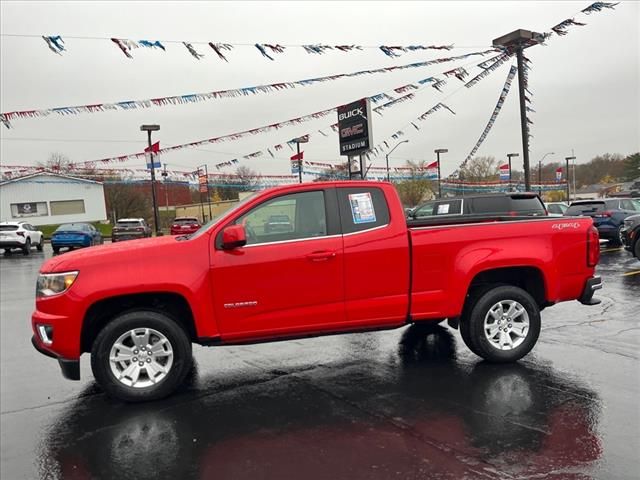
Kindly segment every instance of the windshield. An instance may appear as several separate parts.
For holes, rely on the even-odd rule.
[[[197,238],[198,237],[207,231],[213,226],[225,220],[229,217],[233,215],[236,211],[258,195],[261,192],[255,192],[240,201],[234,206],[219,217],[212,219],[202,226],[198,231],[191,235],[185,236],[191,239],[192,238]]]
[[[84,231],[88,230],[88,226],[84,224],[64,224],[59,226],[56,230],[56,232],[63,231]]]
[[[18,226],[16,225],[0,225],[0,231],[13,231],[18,230]]]

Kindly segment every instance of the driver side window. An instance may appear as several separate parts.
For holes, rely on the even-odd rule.
[[[324,191],[312,191],[286,195],[272,199],[256,207],[236,220],[234,224],[240,224],[245,226],[247,245],[258,244],[326,236],[327,232]]]

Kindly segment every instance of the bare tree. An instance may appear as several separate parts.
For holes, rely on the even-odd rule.
[[[108,213],[114,223],[120,218],[144,218],[149,222],[152,216],[152,207],[149,196],[144,187],[127,181],[128,179],[117,174],[112,177],[103,178],[105,197]]]
[[[427,197],[431,197],[434,191],[433,182],[426,178],[426,161],[407,161],[406,165],[409,169],[409,179],[394,183],[396,188],[403,204],[403,205],[413,207],[419,204]]]
[[[460,177],[469,182],[477,182],[487,180],[496,180],[498,172],[497,170],[498,164],[495,157],[489,156],[487,157],[475,157],[469,160],[465,166],[460,169]]]
[[[38,162],[37,165],[46,169],[58,173],[69,173],[72,169],[72,164],[68,156],[62,153],[58,152],[54,152],[49,155],[48,159],[44,162]]]

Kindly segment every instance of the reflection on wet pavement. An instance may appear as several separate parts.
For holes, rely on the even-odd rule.
[[[191,385],[183,393],[166,401],[145,405],[124,405],[110,401],[101,395],[88,395],[67,406],[46,435],[39,456],[42,478],[160,478],[210,478],[389,478],[400,474],[404,478],[505,478],[505,474],[523,476],[553,472],[572,472],[575,467],[588,467],[603,452],[596,431],[600,405],[596,393],[547,369],[537,369],[518,364],[508,365],[471,364],[457,361],[454,337],[445,327],[410,327],[403,332],[396,357],[386,362],[340,361],[303,370],[272,372],[267,365],[252,372],[229,372],[227,378],[201,378],[203,385],[216,384],[212,391]]]

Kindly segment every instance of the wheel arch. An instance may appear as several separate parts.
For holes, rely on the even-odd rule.
[[[125,312],[144,309],[157,312],[166,315],[176,322],[185,332],[192,343],[197,339],[197,332],[193,312],[186,298],[178,293],[158,291],[159,292],[129,294],[110,297],[93,303],[87,310],[83,319],[81,335],[81,352],[90,352],[93,344],[98,334],[111,319]]]
[[[514,267],[508,267],[488,269],[477,273],[471,281],[467,290],[467,302],[479,290],[485,290],[492,285],[511,285],[519,287],[529,293],[535,300],[540,310],[549,305],[547,298],[547,286],[543,272],[539,268],[532,266],[516,266]]]

